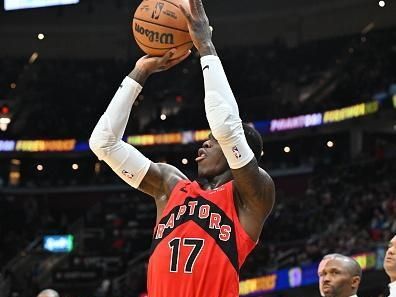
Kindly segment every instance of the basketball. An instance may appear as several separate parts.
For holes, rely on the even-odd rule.
[[[134,37],[139,47],[147,54],[155,56],[161,56],[171,49],[177,48],[173,58],[177,58],[181,56],[193,46],[185,18],[178,5],[184,0],[143,0],[136,10],[134,16],[132,24],[132,29]]]

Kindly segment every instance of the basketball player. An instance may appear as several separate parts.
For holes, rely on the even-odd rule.
[[[148,296],[153,297],[235,297],[239,295],[239,270],[245,259],[255,246],[261,233],[263,225],[273,206],[275,193],[273,181],[263,169],[259,168],[258,163],[262,150],[262,140],[257,131],[247,125],[242,125],[237,104],[211,39],[211,30],[201,0],[189,0],[190,9],[181,8],[188,22],[189,31],[195,46],[200,55],[205,87],[205,107],[206,115],[211,131],[209,138],[198,151],[197,159],[199,181],[191,181],[180,171],[171,165],[151,162],[136,149],[121,140],[128,120],[131,108],[146,79],[153,73],[168,69],[185,59],[189,53],[176,60],[171,60],[174,50],[170,50],[162,57],[152,57],[146,56],[138,60],[132,72],[124,79],[114,97],[92,133],[90,140],[90,147],[99,159],[103,160],[128,184],[153,197],[157,207],[157,222],[153,236],[152,250],[148,270]]]
[[[59,294],[55,291],[51,289],[47,289],[42,291],[41,291],[37,297],[59,297]]]
[[[352,258],[339,254],[329,254],[324,257],[320,263],[318,269],[320,296],[327,297],[357,297],[357,291],[361,280],[362,272],[360,265]]]
[[[389,297],[396,297],[396,236],[394,236],[389,243],[387,251],[385,256],[384,263],[384,267],[385,271],[389,277],[391,282],[389,285],[390,295]]]

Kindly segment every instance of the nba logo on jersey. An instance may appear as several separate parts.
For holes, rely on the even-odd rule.
[[[233,152],[235,157],[237,158],[235,159],[239,159],[241,156],[241,155],[237,147],[238,146],[233,146],[232,148],[232,152]]]

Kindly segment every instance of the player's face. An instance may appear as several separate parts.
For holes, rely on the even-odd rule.
[[[388,274],[396,275],[396,236],[394,236],[392,240],[389,243],[387,251],[385,256],[384,263],[384,267]]]
[[[319,279],[319,285],[321,296],[330,297],[348,297],[354,294],[353,292],[354,284],[353,278],[346,268],[344,266],[341,260],[333,259],[326,259],[321,261],[319,265],[318,271]]]
[[[227,161],[223,153],[219,144],[215,138],[210,134],[208,140],[204,142],[202,146],[198,151],[198,155],[196,159],[195,159],[198,164],[198,177],[204,177],[208,178],[217,176],[223,173],[229,169]]]

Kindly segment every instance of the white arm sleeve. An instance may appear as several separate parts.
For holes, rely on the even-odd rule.
[[[390,293],[389,297],[396,297],[396,281],[391,283],[390,282],[389,287]]]
[[[128,77],[126,77],[121,84],[104,114],[103,114],[92,133],[89,142],[90,147],[100,160],[104,160],[113,170],[113,171],[132,187],[137,188],[140,184],[147,172],[151,162],[134,147],[121,140],[124,133],[130,114],[131,109],[135,100],[142,88],[137,82]]]
[[[220,60],[217,56],[208,55],[201,58],[201,63],[203,71],[205,90],[205,110],[209,125],[212,133],[219,143],[231,169],[238,169],[246,165],[253,159],[254,155],[247,142],[239,115],[239,111],[238,106],[226,76]]]

